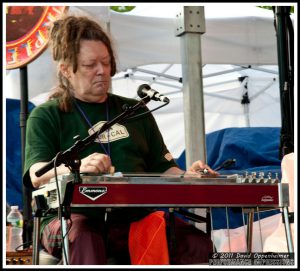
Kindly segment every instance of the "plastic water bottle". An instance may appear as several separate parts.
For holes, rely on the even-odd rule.
[[[8,251],[16,251],[16,247],[19,250],[23,249],[20,247],[23,243],[22,235],[23,233],[23,217],[17,206],[11,206],[10,212],[9,213],[7,217],[7,221],[8,225],[7,230],[9,231],[8,236],[7,252]]]

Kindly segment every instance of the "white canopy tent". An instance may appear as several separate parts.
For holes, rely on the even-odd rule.
[[[280,112],[277,67],[276,35],[273,23],[274,18],[270,15],[270,11],[266,11],[266,17],[258,16],[218,18],[206,18],[206,32],[202,36],[202,52],[203,76],[205,99],[205,123],[206,133],[227,127],[258,126],[280,126]],[[179,156],[184,148],[184,134],[181,73],[180,39],[175,36],[175,18],[163,18],[138,16],[109,12],[107,6],[70,6],[68,13],[90,15],[110,30],[117,56],[118,68],[120,72],[112,79],[112,92],[135,98],[138,85],[146,82],[163,94],[170,95],[171,103],[166,107],[154,113],[167,144],[175,157]],[[53,87],[56,80],[55,66],[52,62],[48,48],[42,55],[28,65],[29,100],[37,104],[46,97],[49,90]],[[19,70],[9,70],[5,79],[8,98],[18,98],[20,94]],[[256,101],[263,102],[256,105],[254,101],[245,109],[240,103],[245,90],[246,83],[251,98],[254,94]],[[246,80],[242,83],[237,79],[246,75]],[[150,108],[158,105],[150,103]],[[266,98],[257,100],[257,96]],[[177,5],[178,11],[182,5]],[[218,5],[213,7],[218,10]],[[222,13],[226,16],[226,10]],[[177,125],[169,125],[176,122]]]

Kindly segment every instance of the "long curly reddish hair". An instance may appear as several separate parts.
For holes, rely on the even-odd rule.
[[[98,23],[87,17],[83,16],[76,16],[70,15],[54,21],[50,28],[49,37],[50,47],[51,45],[53,59],[59,63],[66,63],[72,66],[74,74],[78,69],[77,57],[80,51],[80,40],[94,40],[103,42],[107,48],[110,55],[111,63],[111,77],[116,73],[116,63],[111,41],[108,35]],[[66,112],[70,112],[72,108],[72,104],[71,101],[72,95],[70,91],[70,84],[66,77],[65,78],[59,70],[58,73],[59,85],[55,87],[54,92],[50,95],[49,99],[55,98],[59,98],[59,106],[62,111]]]

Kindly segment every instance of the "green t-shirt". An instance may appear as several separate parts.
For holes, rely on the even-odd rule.
[[[29,175],[29,168],[34,164],[38,162],[47,162],[52,160],[59,151],[65,151],[75,144],[73,137],[79,135],[82,140],[89,136],[89,129],[93,131],[90,126],[113,120],[123,112],[124,105],[133,106],[138,102],[136,100],[123,97],[112,94],[110,94],[106,103],[88,103],[77,100],[80,110],[75,106],[72,112],[65,113],[60,110],[58,106],[58,100],[54,99],[38,106],[31,112],[27,121],[24,174],[23,179],[24,185],[32,187]],[[81,159],[94,152],[105,153],[104,148],[110,153],[111,160],[116,172],[129,173],[137,173],[154,172],[161,173],[172,167],[177,165],[170,154],[164,142],[155,120],[152,114],[147,114],[138,118],[133,118],[114,125],[109,131],[105,131],[99,136],[102,144],[96,142],[92,143],[78,155]],[[148,108],[142,108],[137,111],[135,115],[146,111]]]

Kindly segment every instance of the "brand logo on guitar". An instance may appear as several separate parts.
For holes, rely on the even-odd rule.
[[[273,202],[274,201],[273,197],[269,195],[266,195],[262,197],[261,200],[263,202]]]
[[[88,198],[94,201],[103,195],[107,193],[107,187],[91,186],[79,186],[79,192]]]

